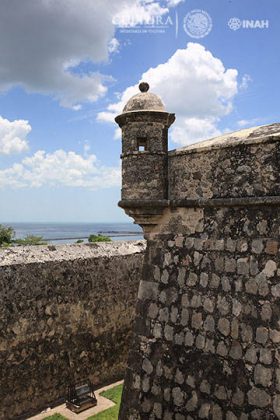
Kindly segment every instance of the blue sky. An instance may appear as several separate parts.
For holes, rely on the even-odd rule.
[[[152,90],[161,96],[169,112],[176,112],[177,119],[170,133],[170,149],[183,146],[225,132],[279,121],[279,75],[280,0],[184,0],[118,0],[80,0],[78,9],[74,0],[49,1],[37,0],[0,0],[0,200],[0,222],[48,221],[63,222],[113,222],[130,221],[117,206],[120,195],[120,138],[116,125],[112,122],[115,114],[120,112],[126,100],[137,91],[137,85],[142,78],[149,82]],[[207,11],[213,26],[209,34],[197,39],[185,32],[183,22],[187,15],[195,10]],[[254,21],[268,21],[268,27],[230,29],[228,23],[231,18]],[[146,22],[156,22],[159,18],[168,23],[164,33],[145,33]],[[141,33],[133,33],[133,25],[125,32],[111,23],[133,21]],[[178,18],[178,37],[175,33],[176,14]]]

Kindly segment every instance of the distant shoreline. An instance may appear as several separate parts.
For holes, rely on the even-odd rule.
[[[97,234],[104,235],[111,237],[115,237],[134,236],[141,236],[141,232],[97,232]],[[78,237],[68,237],[48,238],[43,238],[43,241],[49,242],[50,241],[69,240],[87,240],[88,238],[88,236],[80,236]]]
[[[90,235],[101,235],[110,237],[112,241],[127,240],[134,240],[143,239],[143,233],[141,228],[131,223],[88,223],[60,223],[24,223],[13,223],[7,224],[14,229],[16,238],[21,239],[25,238],[29,235],[41,237],[43,241],[49,244],[59,244],[74,243],[78,241],[82,241],[87,242]]]

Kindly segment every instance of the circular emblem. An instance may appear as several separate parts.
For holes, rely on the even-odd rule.
[[[235,31],[241,28],[242,23],[240,19],[238,18],[232,18],[228,21],[228,25],[230,29]]]
[[[205,11],[197,9],[190,11],[185,17],[183,23],[184,21],[184,29],[185,31],[190,37],[195,38],[202,38],[206,36],[211,32],[212,28],[212,20],[209,14]]]

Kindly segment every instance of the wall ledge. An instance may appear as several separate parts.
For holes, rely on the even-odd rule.
[[[77,260],[128,255],[145,251],[146,243],[143,239],[137,241],[116,241],[108,243],[78,244],[60,245],[50,246],[46,245],[38,246],[20,246],[0,249],[0,267],[5,266],[21,264],[41,263],[58,261]]]
[[[219,198],[205,199],[201,198],[197,199],[186,199],[170,200],[169,204],[171,208],[184,207],[227,207],[260,206],[280,206],[280,196],[261,196],[259,197],[229,197]]]

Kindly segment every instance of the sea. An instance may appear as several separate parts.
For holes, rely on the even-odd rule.
[[[15,238],[20,239],[30,235],[40,236],[50,244],[69,244],[74,243],[78,240],[84,240],[86,243],[90,234],[100,234],[108,236],[114,241],[119,240],[136,240],[143,239],[142,229],[137,225],[130,223],[3,223],[4,225],[13,227],[15,231]]]

